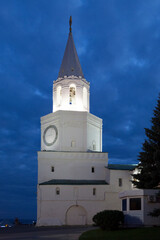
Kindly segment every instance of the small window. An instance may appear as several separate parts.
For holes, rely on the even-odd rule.
[[[123,199],[122,202],[122,211],[127,211],[127,199]]]
[[[55,171],[54,166],[51,166],[51,172],[54,172]]]
[[[91,169],[92,174],[93,173],[95,172],[95,168],[93,166]]]
[[[92,145],[93,151],[96,151],[96,142],[94,141],[92,141]]]
[[[118,182],[119,180],[119,187],[123,186],[122,185],[122,178],[119,178]]]
[[[76,143],[73,139],[71,142],[71,147],[74,148],[76,144]]]
[[[141,198],[130,198],[130,210],[141,210]]]
[[[60,195],[60,188],[58,186],[56,189],[56,195]]]
[[[95,197],[96,193],[96,188],[93,188],[93,194]]]

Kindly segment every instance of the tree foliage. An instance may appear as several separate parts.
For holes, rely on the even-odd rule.
[[[160,215],[160,208],[155,208],[151,213],[150,211],[148,215],[154,217],[159,217]],[[160,203],[160,190],[159,192],[155,194],[157,204],[158,203]]]
[[[153,113],[154,115],[151,120],[152,125],[150,129],[146,128],[145,127],[146,140],[144,141],[142,149],[143,151],[139,153],[139,157],[138,160],[140,161],[138,165],[138,173],[133,175],[134,180],[132,181],[134,185],[138,188],[150,189],[155,188],[159,185],[160,181],[160,94],[158,100],[158,101]]]
[[[159,217],[160,215],[160,209],[155,209],[147,215],[154,217]]]

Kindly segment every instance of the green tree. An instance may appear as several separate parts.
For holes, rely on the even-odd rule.
[[[139,160],[140,161],[138,165],[138,173],[133,175],[134,180],[132,181],[134,185],[138,188],[150,189],[155,188],[160,184],[160,94],[157,103],[157,105],[154,110],[153,112],[154,116],[152,117],[151,122],[152,124],[150,129],[146,128],[145,127],[146,140],[144,141],[142,149],[143,151],[139,153],[138,161]]]

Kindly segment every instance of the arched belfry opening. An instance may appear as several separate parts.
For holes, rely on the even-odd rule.
[[[57,90],[56,93],[57,100],[56,98],[57,102],[57,106],[60,106],[61,105],[62,97],[62,87],[60,86],[58,86],[56,90]]]
[[[71,84],[69,88],[69,104],[72,105],[76,103],[76,86],[73,84]]]
[[[85,109],[87,109],[88,99],[87,92],[87,88],[85,87],[83,87],[83,105]]]

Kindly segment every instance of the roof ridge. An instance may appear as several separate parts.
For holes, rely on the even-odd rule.
[[[104,180],[95,180],[87,179],[89,180],[85,179],[87,180],[81,179],[75,179],[77,180],[73,179],[53,179],[45,182],[43,182],[38,185],[107,185],[108,183]]]

